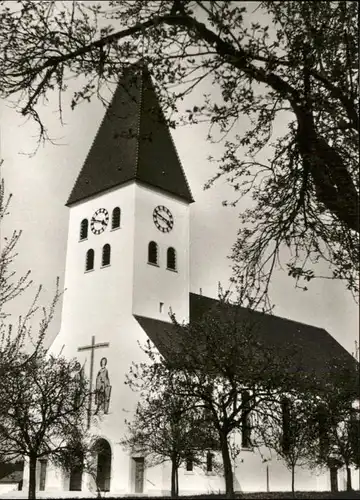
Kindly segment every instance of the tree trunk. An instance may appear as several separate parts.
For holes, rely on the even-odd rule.
[[[292,465],[291,470],[291,476],[292,476],[291,481],[292,495],[294,499],[295,497],[295,467],[296,466]]]
[[[176,457],[173,456],[171,460],[172,467],[171,470],[171,497],[173,498],[177,496],[177,483],[176,479],[177,473],[177,468]]]
[[[231,460],[230,456],[228,442],[226,433],[220,433],[220,441],[224,470],[224,474],[226,494],[226,498],[234,498],[233,478],[233,474]]]
[[[179,494],[179,489],[178,474],[178,465],[176,468],[176,473],[175,477],[176,483],[176,496],[180,495]]]
[[[32,500],[36,499],[36,473],[37,457],[30,454],[29,459],[29,480],[28,495],[28,499]]]
[[[352,491],[352,483],[351,470],[349,466],[347,464],[346,469],[347,478],[346,489],[348,491]]]

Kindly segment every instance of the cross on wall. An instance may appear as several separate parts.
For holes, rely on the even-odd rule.
[[[90,390],[88,406],[88,415],[87,424],[88,428],[90,427],[92,400],[93,373],[94,369],[94,350],[98,348],[107,347],[109,347],[109,342],[99,343],[95,344],[95,336],[92,336],[92,338],[91,345],[79,347],[77,352],[91,350],[90,357]]]

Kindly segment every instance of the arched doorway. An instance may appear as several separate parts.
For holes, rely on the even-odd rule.
[[[96,478],[97,488],[101,491],[110,491],[111,465],[111,449],[110,445],[107,440],[101,438],[97,440],[95,444],[94,449],[97,455],[97,461]]]

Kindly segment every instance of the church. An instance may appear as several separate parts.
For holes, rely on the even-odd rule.
[[[151,78],[147,71],[130,67],[122,76],[68,199],[69,220],[63,304],[61,327],[51,347],[51,352],[77,358],[89,379],[95,394],[90,408],[94,415],[101,411],[103,415],[98,427],[91,430],[99,441],[97,481],[100,489],[109,496],[130,494],[165,495],[170,494],[170,464],[148,468],[145,456],[134,455],[123,449],[119,443],[125,432],[125,418],[129,419],[137,404],[137,395],[124,384],[131,362],[147,361],[139,346],[150,338],[158,348],[171,322],[169,315],[170,308],[179,322],[190,322],[211,308],[216,300],[190,292],[190,210],[194,200],[169,130],[166,125]],[[264,491],[290,491],[291,475],[283,463],[273,456],[265,463],[255,450],[245,446],[234,463],[234,489],[239,492]],[[305,355],[313,363],[336,356],[350,356],[325,330],[270,315],[263,328],[280,343],[289,337],[302,346]],[[38,464],[38,497],[79,497],[97,494],[93,479],[85,474],[66,474],[44,461]],[[179,472],[179,494],[224,492],[224,478],[210,469],[202,471],[189,464]],[[297,469],[296,484],[299,490],[330,490],[330,471],[320,472]],[[27,490],[27,474],[25,469],[23,491]],[[340,476],[339,489],[345,488]]]

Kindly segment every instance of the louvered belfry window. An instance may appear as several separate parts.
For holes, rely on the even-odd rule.
[[[86,267],[85,265],[86,271],[93,270],[94,268],[94,251],[93,249],[89,249],[86,254]]]
[[[121,217],[121,211],[119,207],[115,207],[113,210],[112,215],[112,229],[115,229],[120,227]]]
[[[88,235],[88,221],[87,219],[83,219],[81,222],[80,227],[80,240],[82,240],[87,239]]]
[[[102,266],[105,266],[110,265],[111,253],[111,248],[109,244],[105,244],[103,247],[102,254]]]
[[[156,242],[152,241],[151,241],[148,246],[148,262],[152,264],[158,265],[158,246]]]
[[[174,270],[175,272],[176,268],[176,252],[174,248],[173,247],[169,247],[167,251],[167,269]]]

